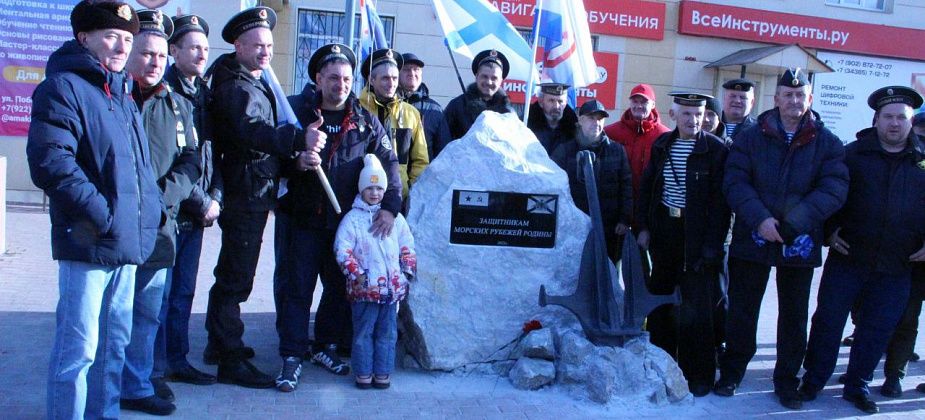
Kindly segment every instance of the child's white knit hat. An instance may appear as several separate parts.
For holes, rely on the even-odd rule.
[[[377,157],[373,154],[367,154],[364,158],[364,167],[361,171],[358,183],[359,192],[371,186],[379,186],[384,189],[387,189],[387,178],[386,173]]]

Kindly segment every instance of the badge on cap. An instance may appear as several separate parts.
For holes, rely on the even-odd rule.
[[[394,57],[393,56],[392,50],[388,49],[387,49],[385,53],[385,57],[390,58],[390,59]]]
[[[154,22],[161,28],[163,28],[162,21],[163,23],[163,15],[161,11],[157,10],[153,17]]]
[[[117,11],[117,15],[127,21],[131,21],[132,17],[132,11],[131,7],[125,4],[123,4],[123,5],[119,7]]]
[[[797,68],[793,71],[793,78],[791,81],[792,86],[798,86],[800,83],[798,76],[800,70],[801,69]]]
[[[491,50],[489,54],[492,57],[496,57],[498,56],[498,52],[495,50]]]
[[[734,90],[742,90],[742,85],[740,84],[735,84],[734,86]]]
[[[259,9],[258,14],[259,18],[265,20],[269,17],[268,16],[266,10],[267,9]]]
[[[197,16],[192,16],[190,20],[191,24],[194,25],[199,25],[199,20]]]
[[[370,183],[373,184],[378,184],[379,182],[379,176],[377,175],[371,175],[370,178]]]
[[[887,94],[890,95],[894,95],[894,90],[892,88],[888,88],[890,89],[887,89]]]
[[[335,54],[339,54],[341,51],[338,45],[332,45],[330,49],[331,52]]]

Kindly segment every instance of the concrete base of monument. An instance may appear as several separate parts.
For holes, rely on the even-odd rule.
[[[676,402],[691,398],[682,374],[673,360],[644,337],[627,342],[624,347],[597,347],[587,340],[577,319],[565,309],[556,307],[539,308],[538,293],[542,284],[551,295],[571,295],[576,287],[581,257],[591,220],[572,202],[567,175],[553,162],[531,132],[515,115],[484,112],[464,137],[449,144],[416,181],[411,190],[408,219],[415,241],[419,271],[400,313],[402,363],[407,368],[470,374],[476,373],[508,378],[515,387],[523,389],[553,388],[577,397],[605,404],[616,398],[649,401],[659,404]],[[534,330],[526,322],[537,320],[544,327]]]

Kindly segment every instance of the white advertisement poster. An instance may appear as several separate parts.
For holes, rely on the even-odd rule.
[[[836,70],[832,73],[820,73],[815,76],[813,93],[814,97],[813,109],[819,112],[826,127],[833,131],[843,142],[847,143],[855,140],[855,134],[862,129],[872,125],[874,111],[867,106],[867,98],[876,89],[890,85],[911,86],[925,96],[925,63],[876,57],[819,51],[817,57]]]
[[[159,9],[169,16],[177,16],[177,15],[190,13],[191,7],[191,0],[126,0],[126,2],[136,9]]]

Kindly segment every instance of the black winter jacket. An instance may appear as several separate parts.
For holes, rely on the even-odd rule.
[[[849,178],[844,159],[845,153],[843,143],[818,120],[812,112],[806,113],[789,147],[781,124],[778,109],[774,108],[761,114],[758,123],[736,137],[727,160],[723,189],[730,207],[736,215],[729,256],[753,262],[775,266],[814,267],[821,265],[821,246],[823,239],[823,223],[843,205],[847,197]],[[751,237],[762,221],[772,216],[779,221],[778,231],[788,244],[801,234],[809,234],[814,245],[810,258],[805,260],[800,257],[782,258],[782,244],[773,242],[759,247]]]
[[[114,73],[106,70],[97,58],[75,40],[66,42],[49,57],[45,80],[34,90],[32,113],[26,150],[32,181],[49,196],[52,231],[52,255],[54,259],[79,261],[112,266],[143,263],[152,254],[156,234],[163,215],[160,194],[151,166],[152,161],[138,108],[130,95],[132,82],[125,72]]]
[[[189,197],[181,203],[181,210],[177,220],[180,230],[186,230],[195,226],[200,227],[204,226],[201,219],[205,216],[213,201],[221,202],[221,173],[217,171],[213,161],[212,138],[210,120],[207,114],[208,107],[211,100],[211,92],[206,82],[202,79],[197,77],[192,85],[188,82],[174,64],[167,69],[164,79],[173,90],[174,94],[189,102],[193,110],[193,119],[199,141],[198,149],[201,171],[201,175],[190,193]]]
[[[156,269],[172,267],[175,262],[177,225],[176,218],[180,211],[181,202],[188,197],[201,173],[197,144],[197,135],[194,127],[192,106],[178,95],[170,91],[166,83],[162,82],[146,95],[141,92],[137,83],[133,96],[137,105],[142,111],[142,120],[147,136],[154,174],[162,193],[162,198],[168,217],[159,230],[154,251],[145,263],[143,267]]]
[[[825,225],[825,238],[829,236],[838,228],[842,228],[838,235],[850,245],[849,256],[830,250],[828,258],[849,258],[853,261],[860,261],[881,273],[908,275],[913,267],[907,259],[924,245],[925,237],[925,166],[925,145],[914,133],[910,132],[906,149],[899,154],[892,156],[881,147],[875,127],[858,132],[856,141],[846,146],[846,163],[850,176],[850,184],[846,203]]]
[[[219,57],[213,65],[212,78],[212,101],[209,112],[214,132],[214,152],[218,157],[216,161],[223,180],[222,200],[226,209],[231,208],[247,211],[265,211],[276,207],[280,166],[279,157],[290,157],[295,152],[305,148],[301,139],[304,134],[293,125],[287,124],[277,126],[277,113],[274,95],[269,88],[235,60],[235,53],[228,53]]]
[[[444,112],[451,136],[451,140],[462,138],[468,131],[482,112],[488,110],[504,114],[516,112],[504,90],[500,89],[487,101],[483,100],[475,83],[469,85],[465,93],[458,96],[449,102]]]
[[[538,102],[534,102],[530,107],[530,111],[527,126],[535,135],[545,150],[550,154],[556,149],[559,144],[569,141],[575,138],[578,118],[571,106],[566,106],[563,112],[563,115],[556,129],[549,128],[543,111]]]
[[[351,93],[346,105],[348,111],[345,117],[346,130],[339,142],[334,136],[329,136],[321,152],[322,166],[336,196],[343,213],[336,215],[314,171],[295,172],[290,162],[285,163],[288,191],[280,200],[280,211],[289,215],[301,226],[309,228],[323,228],[336,230],[340,220],[351,207],[358,192],[358,182],[365,154],[372,153],[377,156],[386,172],[389,184],[380,207],[398,216],[402,206],[402,188],[397,155],[391,148],[391,141],[377,118],[361,107],[356,97]],[[320,109],[321,94],[315,92],[313,85],[307,85],[301,94],[287,97],[301,125],[306,126],[317,120],[316,110]]]
[[[447,144],[453,139],[450,132],[444,113],[443,107],[429,96],[429,90],[423,82],[415,92],[406,92],[404,96],[405,102],[415,107],[419,112],[421,116],[425,133],[425,138],[429,155],[429,160],[432,161]]]
[[[723,171],[728,152],[722,139],[709,133],[700,132],[686,164],[684,221],[685,257],[685,268],[692,269],[702,264],[720,265],[724,256],[723,245],[729,228],[730,212],[722,193]],[[661,205],[665,182],[663,171],[670,154],[671,145],[678,139],[679,133],[676,129],[662,135],[653,143],[650,160],[644,172],[641,183],[640,200],[637,206],[636,220],[640,230],[649,230],[651,235],[650,246],[656,248],[674,239],[658,228],[656,212]]]
[[[578,178],[579,171],[577,157],[578,151],[589,150],[595,154],[594,169],[606,240],[610,244],[616,237],[614,230],[617,224],[623,223],[628,226],[632,218],[632,192],[631,171],[626,153],[622,145],[614,142],[602,134],[602,141],[588,148],[582,148],[575,139],[560,143],[550,155],[551,159],[567,173],[572,198],[578,208],[590,216],[586,187]]]

